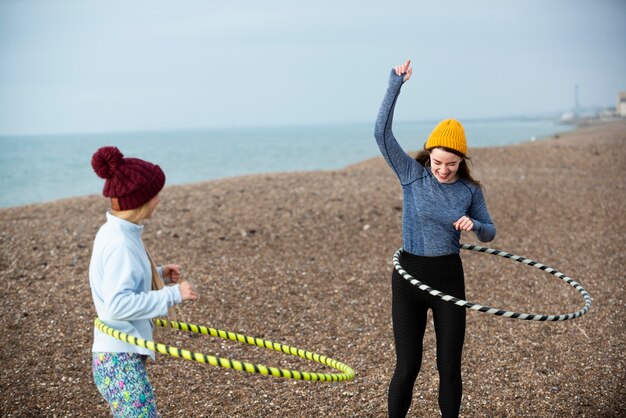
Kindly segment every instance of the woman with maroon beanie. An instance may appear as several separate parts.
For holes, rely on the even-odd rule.
[[[97,175],[105,180],[103,195],[111,200],[111,211],[106,213],[107,220],[100,228],[95,238],[89,270],[90,287],[98,318],[108,326],[138,338],[152,341],[153,318],[167,315],[170,308],[187,300],[194,300],[199,298],[189,281],[182,281],[179,265],[173,264],[156,267],[142,243],[143,221],[151,217],[159,201],[159,194],[165,183],[165,175],[159,166],[137,158],[125,158],[117,147],[101,147],[92,157],[91,164]],[[154,351],[123,342],[95,329],[92,350],[92,372],[97,388],[109,405],[114,416],[133,417],[139,416],[150,417],[158,415],[153,391],[146,372],[146,362],[148,355],[154,360]]]

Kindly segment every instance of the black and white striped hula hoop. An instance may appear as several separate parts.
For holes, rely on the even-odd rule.
[[[548,315],[520,313],[493,308],[470,302],[445,294],[422,283],[406,272],[402,267],[399,261],[403,248],[398,249],[394,255],[393,260],[395,269],[408,281],[423,291],[449,302],[465,308],[497,316],[502,316],[510,318],[537,321],[562,321],[579,317],[588,312],[591,306],[592,300],[586,290],[577,282],[557,270],[527,258],[491,248],[467,244],[462,244],[461,249],[471,250],[496,255],[514,260],[547,272],[557,277],[567,283],[578,291],[584,299],[585,303],[584,307],[578,311],[573,313],[558,315]]]

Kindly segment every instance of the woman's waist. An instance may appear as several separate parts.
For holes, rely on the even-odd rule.
[[[406,241],[403,244],[403,253],[410,254],[411,256],[428,258],[445,257],[455,255],[459,256],[460,250],[460,245],[458,241],[442,243],[436,246],[432,245],[426,246],[418,242]]]
[[[415,255],[431,257],[442,256],[453,254],[458,254],[460,251],[460,231],[455,230],[451,222],[448,228],[444,228],[440,226],[425,228],[422,226],[413,224],[409,225],[403,224],[402,239],[403,237],[403,247],[405,251]]]
[[[401,261],[403,259],[411,261],[428,263],[429,262],[438,262],[447,260],[460,259],[459,251],[449,253],[437,254],[420,253],[416,254],[404,248],[403,247],[400,256]]]

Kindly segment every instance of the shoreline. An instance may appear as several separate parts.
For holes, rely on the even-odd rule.
[[[215,181],[221,181],[233,178],[294,173],[313,173],[319,171],[331,171],[347,169],[352,166],[361,164],[363,162],[378,158],[380,155],[375,156],[351,163],[338,168],[285,171],[273,171],[243,174],[214,178],[210,178],[202,180],[183,183],[166,184],[165,188],[198,184]],[[494,148],[507,147],[524,143],[544,140],[549,139],[572,132],[578,129],[582,129],[590,125],[589,124],[577,127],[566,131],[561,131],[545,136],[532,137],[520,142],[497,146],[481,146],[470,148],[470,156],[473,151],[485,148]],[[91,194],[87,194],[63,197],[54,199],[21,204],[14,206],[4,206],[0,207],[0,211],[7,209],[11,209],[39,205],[51,204],[64,201],[99,196],[96,192]],[[613,121],[607,122],[598,121],[592,124],[594,125],[606,123],[613,123]],[[484,120],[471,120],[478,123]],[[490,122],[493,119],[483,119]],[[501,119],[506,121],[510,119],[505,118]],[[108,135],[106,134],[93,134],[96,135]],[[411,151],[412,156],[416,151]],[[76,136],[80,136],[84,134],[76,134]],[[109,135],[116,135],[116,133],[112,133]],[[555,127],[560,126],[555,123]],[[59,134],[54,136],[64,136]],[[32,135],[37,137],[42,135]],[[496,118],[495,121],[501,120]]]
[[[401,246],[402,194],[396,178],[381,156],[337,170],[262,174],[165,187],[156,216],[147,222],[142,239],[158,263],[179,263],[198,289],[202,299],[181,307],[184,321],[268,339],[327,355],[356,369],[355,381],[333,384],[296,381],[247,374],[160,355],[147,366],[160,411],[165,416],[331,416],[386,417],[386,390],[395,363],[391,317],[390,279],[393,253]],[[499,147],[472,149],[473,172],[485,187],[487,205],[498,231],[496,239],[487,246],[527,257],[557,269],[580,283],[594,299],[590,312],[578,319],[553,323],[514,320],[468,311],[463,362],[464,394],[461,417],[506,416],[589,416],[618,417],[626,415],[626,357],[626,291],[624,284],[626,220],[619,216],[626,205],[626,121],[575,130],[554,138]],[[0,298],[0,358],[5,366],[0,371],[0,416],[107,416],[108,412],[91,379],[91,349],[95,311],[87,278],[92,242],[109,206],[104,197],[93,195],[0,210]],[[574,312],[583,305],[581,296],[568,285],[536,269],[490,255],[462,252],[468,300],[497,308],[546,314]],[[263,350],[159,328],[155,341],[211,355],[300,370],[310,370],[318,365]],[[429,323],[424,342],[425,351],[422,369],[415,386],[411,416],[438,416],[434,329]],[[461,242],[480,244],[473,234],[463,234]],[[321,365],[319,371],[332,372]]]
[[[110,136],[130,134],[145,134],[188,133],[212,131],[228,131],[232,129],[247,130],[286,128],[302,129],[307,128],[325,127],[372,126],[372,121],[353,122],[318,123],[263,125],[229,125],[209,127],[189,128],[150,129],[144,130],[128,130],[91,132],[87,131],[81,132],[27,133],[0,133],[0,139],[12,137],[44,137],[81,136]],[[507,122],[515,121],[520,122],[526,122],[549,121],[559,126],[559,119],[557,115],[551,116],[510,116],[475,118],[460,118],[466,123]],[[433,128],[441,119],[423,119],[421,120],[398,120],[394,123],[403,124],[432,124]],[[589,118],[584,120],[597,121],[603,121],[595,118]]]

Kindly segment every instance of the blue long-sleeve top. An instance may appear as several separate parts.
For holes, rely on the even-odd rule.
[[[456,230],[453,224],[463,216],[468,216],[474,224],[472,230],[483,243],[495,239],[496,230],[488,211],[483,193],[479,186],[461,178],[452,183],[440,183],[434,176],[429,168],[425,167],[405,152],[398,143],[392,131],[392,124],[394,109],[403,81],[403,75],[399,76],[392,69],[387,90],[375,124],[375,137],[383,157],[398,177],[402,187],[403,197],[402,237],[404,250],[414,255],[427,256],[438,256],[459,253],[461,231]]]
[[[89,274],[92,296],[99,319],[112,328],[145,340],[152,340],[152,318],[167,315],[168,308],[182,301],[179,285],[166,286],[159,290],[152,290],[152,267],[141,238],[143,230],[143,226],[132,223],[107,213],[107,221],[99,230],[94,241],[92,256],[90,261]],[[92,352],[122,352],[149,355],[154,359],[154,351],[129,344],[114,338],[94,328],[94,342],[92,348]]]

